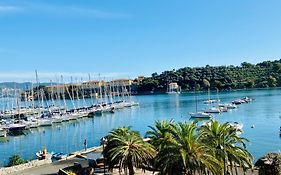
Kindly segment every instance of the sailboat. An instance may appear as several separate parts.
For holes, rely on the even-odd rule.
[[[227,108],[213,107],[209,108],[209,107],[206,109],[203,111],[206,113],[221,113],[222,111],[223,109],[223,111],[227,111]],[[208,89],[208,100],[204,101],[204,104],[208,104],[208,106],[209,106],[209,104],[218,102],[220,101],[218,97],[218,99],[210,99],[210,89]]]
[[[191,112],[193,113],[189,113],[192,119],[193,118],[201,118],[208,119],[212,117],[212,115],[208,113],[198,111],[198,103],[197,94],[195,91],[196,95],[195,98],[196,96],[196,112],[195,113]]]
[[[220,99],[219,98],[215,99],[210,99],[210,89],[208,89],[208,100],[204,100],[203,102],[204,104],[208,104],[220,102]],[[218,92],[217,91],[217,93],[218,93]]]

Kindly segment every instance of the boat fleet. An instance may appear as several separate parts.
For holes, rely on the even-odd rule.
[[[24,134],[24,131],[33,128],[52,126],[52,125],[81,119],[85,117],[89,117],[100,116],[106,113],[113,113],[117,110],[140,105],[138,103],[131,100],[131,93],[124,87],[122,87],[123,91],[118,93],[118,96],[112,96],[113,92],[107,92],[103,89],[100,88],[99,96],[97,97],[91,96],[91,99],[86,102],[82,92],[82,97],[78,96],[78,89],[76,92],[77,96],[75,97],[68,92],[70,97],[70,101],[73,107],[71,109],[69,104],[67,105],[66,101],[65,96],[58,95],[54,94],[57,92],[52,92],[52,97],[58,96],[57,98],[45,99],[43,98],[47,95],[42,94],[43,92],[38,90],[37,94],[38,96],[37,100],[32,99],[30,100],[20,101],[20,95],[23,93],[18,90],[14,90],[12,94],[14,94],[13,96],[9,94],[5,96],[5,91],[4,93],[2,89],[2,99],[1,97],[2,103],[9,102],[6,105],[2,104],[3,108],[0,114],[0,137],[5,137],[8,135],[17,135]],[[32,87],[32,97],[35,97],[34,93]],[[62,102],[65,105],[61,105]],[[4,105],[6,108],[4,110]]]
[[[85,117],[101,116],[104,113],[114,113],[115,110],[119,110],[123,108],[138,106],[139,104],[135,102],[117,101],[113,103],[103,103],[77,109],[66,110],[64,109],[54,110],[50,111],[49,109],[45,109],[41,108],[42,112],[38,113],[38,111],[28,115],[24,114],[19,118],[2,118],[0,121],[0,137],[6,137],[7,134],[12,135],[17,135],[22,134],[24,130],[41,127],[51,126],[54,124],[58,124],[62,123],[81,119]]]
[[[221,101],[218,99],[210,99],[202,102],[205,104],[210,104],[217,103],[217,105],[215,106],[210,107],[205,109],[201,111],[197,111],[197,101],[196,104],[196,112],[189,113],[192,119],[193,118],[203,118],[208,119],[213,117],[213,114],[219,114],[223,112],[227,112],[229,110],[236,109],[240,104],[247,103],[251,102],[253,99],[248,97],[244,97],[235,100],[230,103],[220,104],[219,102]]]

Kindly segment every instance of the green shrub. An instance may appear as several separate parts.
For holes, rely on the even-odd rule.
[[[25,163],[26,162],[22,159],[20,155],[14,155],[10,157],[9,160],[8,166],[13,166]]]

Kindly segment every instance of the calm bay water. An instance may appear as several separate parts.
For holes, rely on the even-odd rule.
[[[77,121],[54,125],[50,127],[39,128],[28,131],[26,135],[14,137],[8,137],[9,141],[0,143],[0,164],[3,165],[7,163],[9,157],[14,154],[19,154],[25,159],[34,159],[37,151],[45,147],[50,151],[69,153],[74,151],[83,149],[83,143],[86,138],[89,147],[100,145],[100,138],[106,135],[111,129],[122,126],[130,126],[144,135],[147,130],[149,125],[153,125],[155,120],[172,119],[175,121],[189,121],[189,112],[194,112],[196,107],[195,94],[175,94],[171,95],[165,94],[163,95],[137,96],[131,98],[141,104],[137,107],[127,108],[117,111],[113,114],[104,114],[102,116],[91,118],[84,118]],[[243,136],[249,139],[250,143],[247,146],[248,150],[253,154],[256,159],[268,152],[281,150],[281,139],[279,135],[279,128],[281,124],[281,120],[279,116],[281,115],[281,89],[266,89],[262,90],[236,91],[233,92],[212,93],[210,98],[220,98],[222,103],[230,102],[235,99],[247,96],[255,99],[253,102],[241,105],[236,109],[222,114],[214,115],[214,118],[222,122],[232,122],[236,121],[244,124],[243,130],[244,130]],[[203,109],[207,107],[202,101],[208,98],[207,93],[202,93],[198,95],[198,109]],[[250,128],[253,124],[256,128]]]

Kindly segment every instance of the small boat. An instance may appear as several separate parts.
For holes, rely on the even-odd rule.
[[[44,126],[52,126],[52,120],[48,119],[40,119],[39,121],[39,125],[43,127]]]
[[[232,101],[232,104],[239,105],[243,103],[245,103],[245,101],[240,99],[239,99]]]
[[[0,137],[6,137],[7,135],[7,131],[5,129],[1,128],[0,129]]]
[[[217,106],[222,107],[226,107],[228,109],[236,109],[237,107],[238,106],[232,103],[228,103],[230,104],[220,104]]]
[[[55,153],[53,154],[52,155],[52,159],[59,160],[59,159],[63,159],[67,157],[67,154],[61,153]]]
[[[223,106],[218,106],[218,109],[222,112],[227,112],[228,110],[228,108],[224,106],[222,107]]]
[[[203,112],[197,112],[193,113],[190,113],[191,118],[207,118],[205,119],[210,118],[213,116],[211,114]]]
[[[52,123],[60,123],[64,120],[59,116],[56,116],[52,117]]]
[[[139,106],[139,103],[137,102],[131,101],[131,106]]]
[[[29,122],[30,126],[28,127],[32,128],[36,128],[39,127],[39,122],[35,119],[33,119]]]
[[[254,100],[250,98],[246,96],[246,97],[240,99],[246,102],[247,103],[252,102]]]
[[[220,109],[216,107],[212,107],[212,108],[207,109],[203,112],[208,113],[221,113],[221,110]]]
[[[210,99],[203,101],[204,104],[208,104],[220,102],[220,100],[218,99]]]
[[[101,108],[97,108],[99,109],[94,110],[94,115],[98,115],[98,116],[102,115],[102,111]]]
[[[124,107],[131,107],[132,105],[132,104],[128,102],[124,102]]]
[[[78,113],[69,113],[68,115],[68,119],[71,120],[77,120],[79,115]]]
[[[43,149],[43,151],[41,150],[37,152],[36,151],[36,156],[39,160],[46,159],[51,159],[52,157],[52,153],[47,152],[47,150]]]
[[[9,125],[8,124],[8,128],[9,132],[16,132],[23,131],[25,129],[26,125],[22,124],[14,123]]]
[[[244,103],[248,103],[254,100],[248,97],[244,97],[233,101],[232,102],[232,103],[238,105]]]

